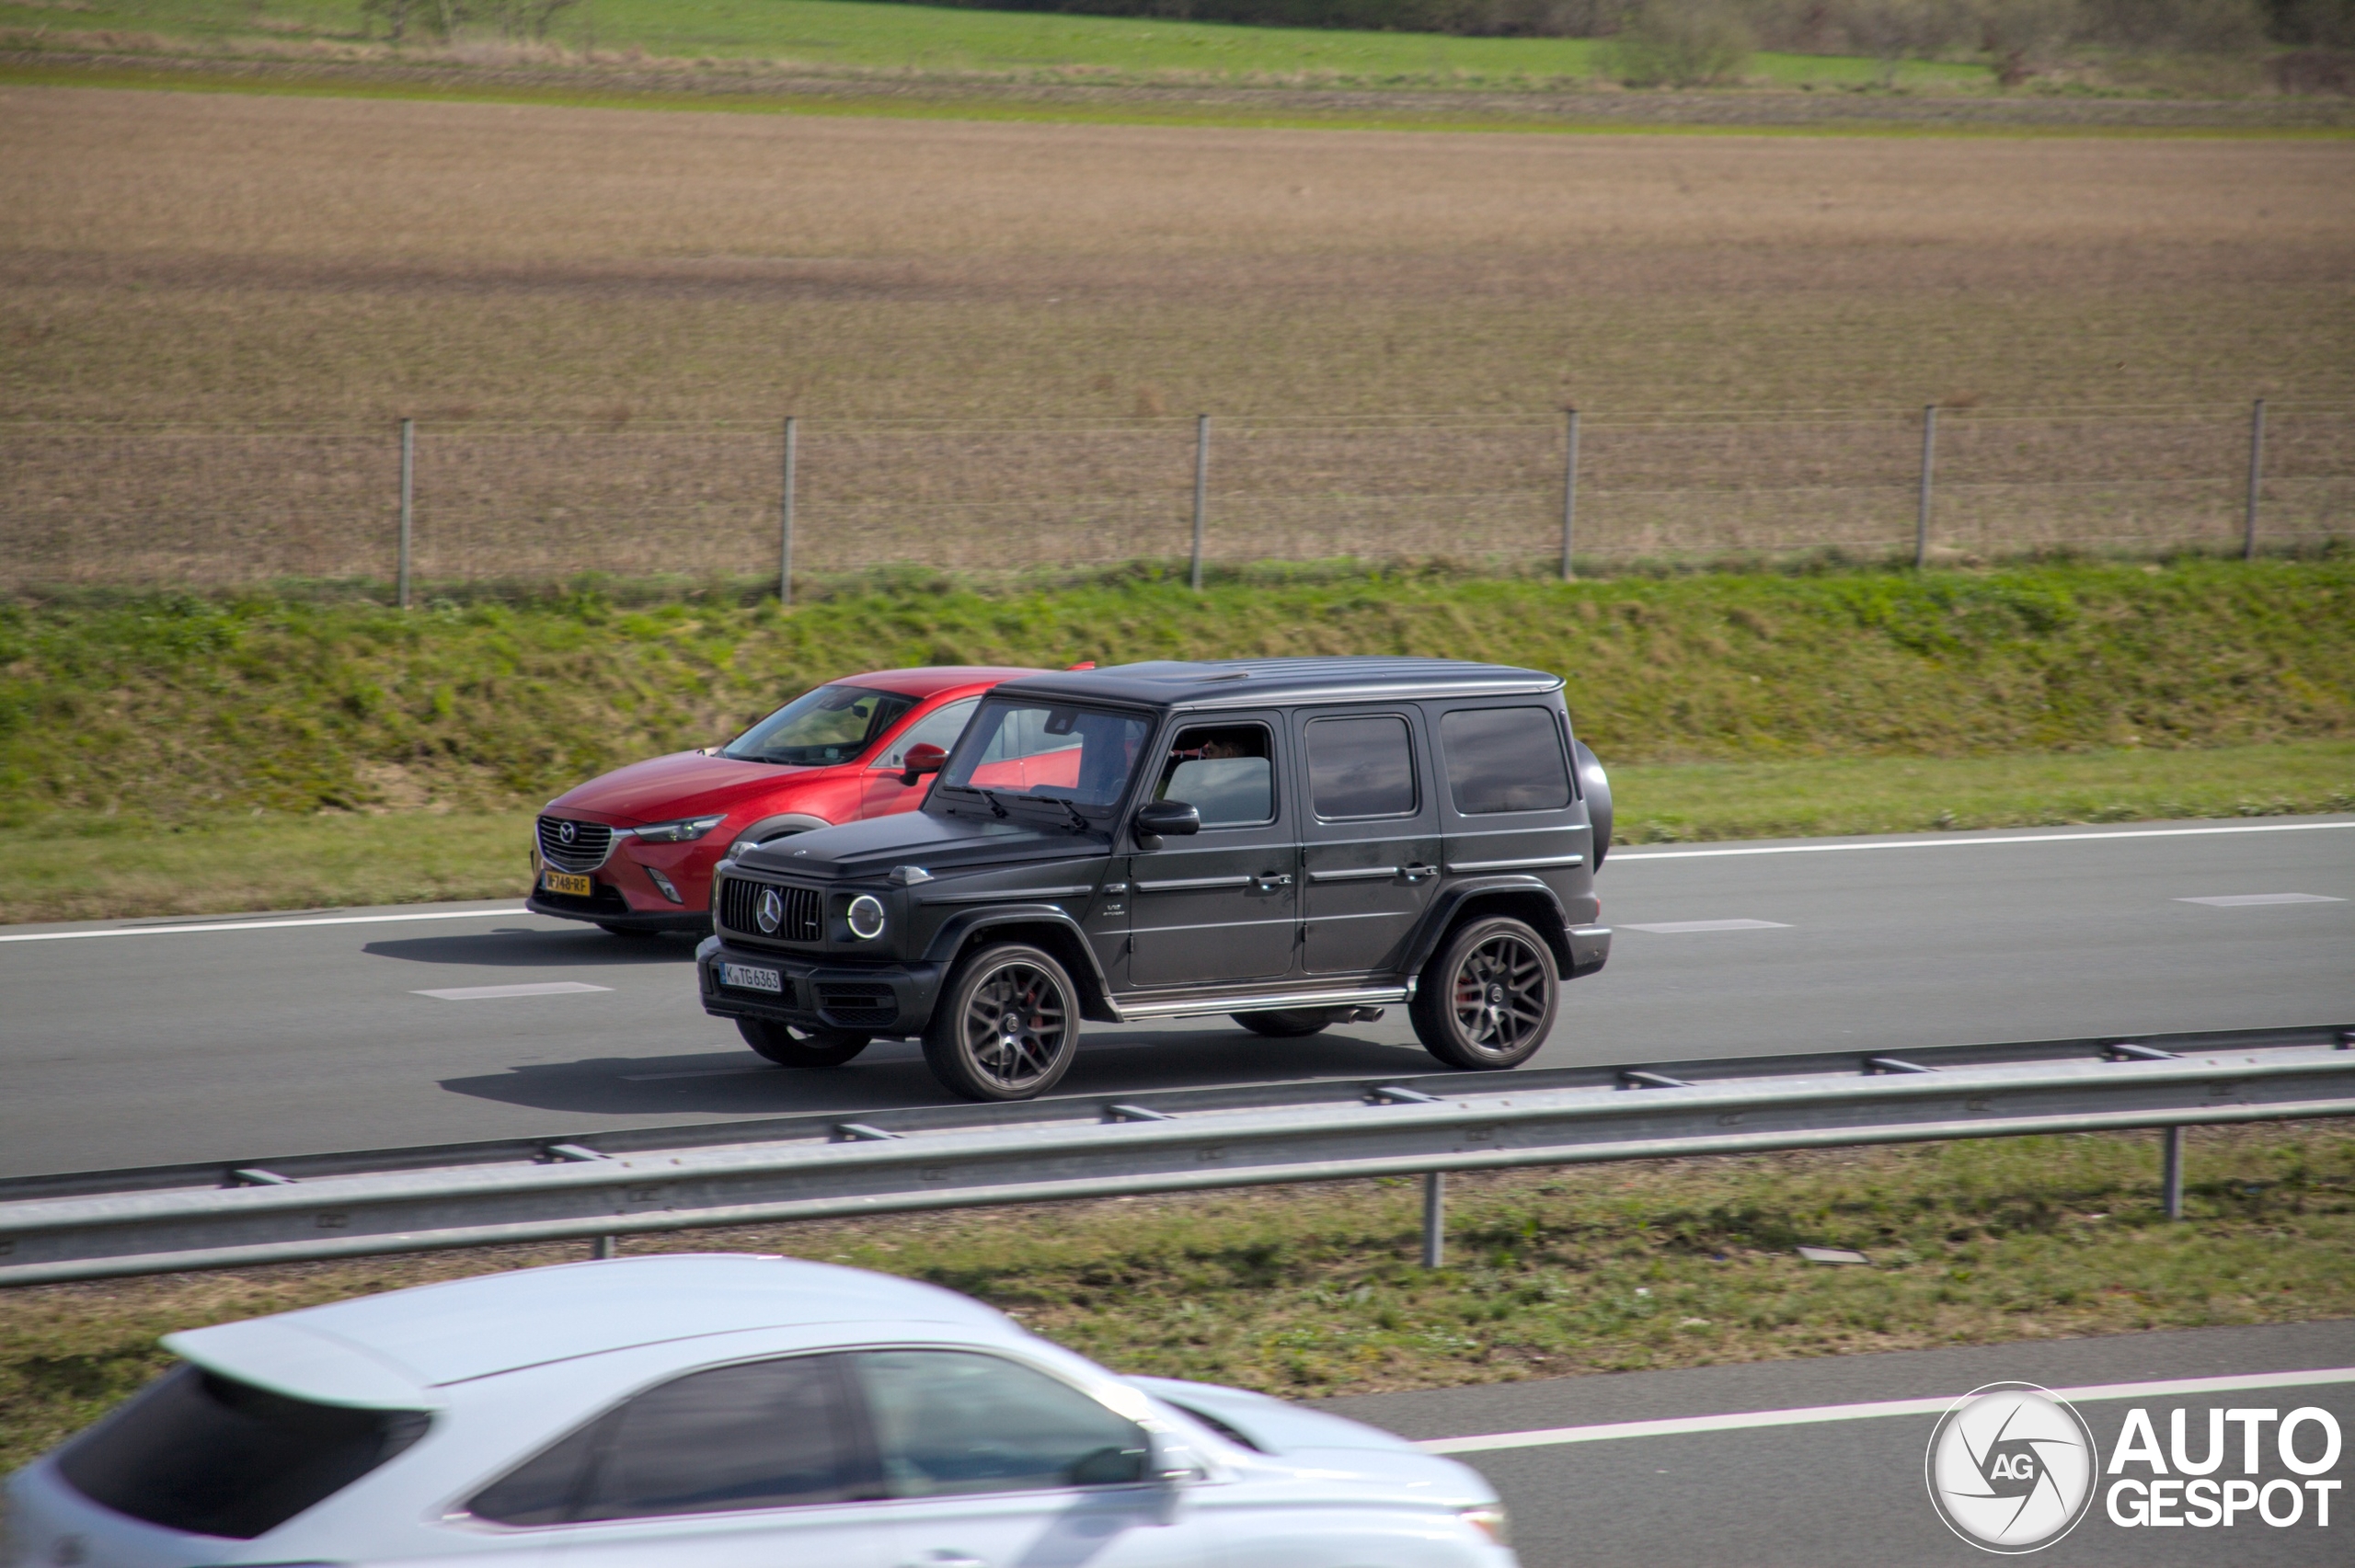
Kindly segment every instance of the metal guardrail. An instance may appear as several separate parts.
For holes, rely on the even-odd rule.
[[[2326,1026],[1943,1047],[1895,1055],[1852,1050],[1771,1058],[1186,1091],[1120,1102],[1076,1096],[1009,1106],[955,1106],[770,1121],[0,1181],[0,1286],[467,1246],[913,1210],[1405,1174],[1427,1176],[1425,1259],[1438,1263],[1443,1172],[2072,1131],[2168,1128],[2168,1211],[2180,1213],[2180,1128],[2196,1125],[2355,1115],[2355,1026]]]

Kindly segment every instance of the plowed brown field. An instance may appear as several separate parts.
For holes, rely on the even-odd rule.
[[[650,424],[810,416],[812,442],[831,419],[1120,421],[1120,441],[1054,453],[974,440],[946,462],[910,451],[896,479],[867,461],[835,520],[844,564],[854,538],[898,529],[920,554],[947,488],[985,506],[960,528],[1033,514],[1041,465],[1062,465],[1050,490],[1114,498],[1028,555],[1052,560],[1166,539],[1189,478],[1189,412],[1241,422],[1374,415],[1543,421],[1573,400],[1603,425],[1637,411],[1888,409],[1891,421],[1710,448],[1725,485],[1906,486],[1913,441],[1895,417],[1931,400],[1985,418],[2011,410],[2355,398],[2355,143],[2320,140],[1411,134],[820,119],[23,87],[0,92],[0,414],[15,419],[333,423],[360,429],[413,413],[443,470],[435,506],[582,460],[465,440],[487,420],[580,425],[651,439]],[[17,494],[58,497],[51,544],[98,520],[203,509],[169,477],[211,464],[250,487],[275,464],[300,468],[249,511],[350,533],[334,465],[214,444],[211,456],[91,458],[79,438],[18,452]],[[1388,464],[1419,495],[1523,496],[1495,529],[1542,539],[1559,440],[1548,424],[1509,451],[1418,425],[1317,463],[1262,450],[1271,474],[1347,481]],[[741,459],[692,445],[639,460],[611,447],[618,486],[673,498],[691,475],[721,475],[706,516],[758,538],[774,455],[748,436]],[[475,521],[465,571],[550,564],[493,535],[570,508],[525,486]],[[1371,508],[1366,528],[1319,533],[1315,549],[1446,546],[1445,529]],[[2185,460],[2182,430],[2163,421],[2102,457],[2099,475],[2136,480]],[[1694,459],[1668,449],[1628,463],[1623,492],[1651,491]],[[1267,515],[1216,547],[1248,555],[1259,532],[1312,529],[1271,498]],[[2229,478],[2238,437],[2220,431],[2194,467]],[[1874,539],[1906,503],[1882,497],[1866,506]],[[638,532],[649,565],[665,558],[669,524]],[[2044,429],[2031,440],[2064,465],[2074,441]],[[389,491],[368,467],[368,533]],[[337,570],[334,549],[292,567]],[[52,550],[50,571],[89,575]]]

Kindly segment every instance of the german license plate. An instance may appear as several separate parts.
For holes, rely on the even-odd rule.
[[[545,871],[543,876],[543,886],[546,891],[584,898],[592,897],[592,881],[590,876],[568,874],[553,871]]]
[[[722,985],[729,988],[755,990],[782,994],[783,988],[781,973],[777,969],[723,961],[721,967]]]

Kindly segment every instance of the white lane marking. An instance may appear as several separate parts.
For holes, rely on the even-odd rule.
[[[2264,894],[2228,895],[2179,898],[2174,900],[2221,908],[2348,901],[2341,898],[2297,893],[2273,893]]]
[[[1696,921],[1626,924],[1625,929],[1664,934],[1770,929],[1792,929],[1787,923],[1751,919],[1723,919]]]
[[[1811,843],[1648,852],[1613,850],[1606,864],[1656,860],[1875,850],[1901,850],[2107,840],[2127,840],[2243,833],[2355,829],[2355,821],[2318,823],[2265,823],[2184,829],[2038,834],[1998,837],[1936,837],[1857,843]]]
[[[125,927],[0,934],[0,944],[90,938],[231,932],[477,918],[496,918],[528,915],[529,910],[519,908],[257,921],[164,926]]]
[[[1415,1446],[1430,1453],[1462,1453],[1595,1441],[1660,1436],[1944,1413],[1960,1394],[1939,1397],[1619,1423],[1424,1440]],[[2355,1366],[2311,1370],[2200,1378],[2054,1389],[2051,1392],[2072,1402],[2177,1398],[2248,1390],[2316,1386],[2355,1382]]]
[[[557,981],[417,990],[413,994],[446,1001],[456,1001],[600,992],[610,992],[613,988],[574,981]]]

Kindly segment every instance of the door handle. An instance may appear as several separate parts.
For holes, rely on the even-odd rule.
[[[898,1568],[989,1568],[986,1561],[980,1557],[962,1552],[945,1550],[936,1550],[922,1556],[901,1563]]]
[[[1252,886],[1256,891],[1269,891],[1277,887],[1292,886],[1294,879],[1291,874],[1267,874],[1253,877]]]
[[[1400,867],[1401,875],[1408,881],[1416,881],[1436,874],[1438,867],[1429,864],[1414,864]]]

